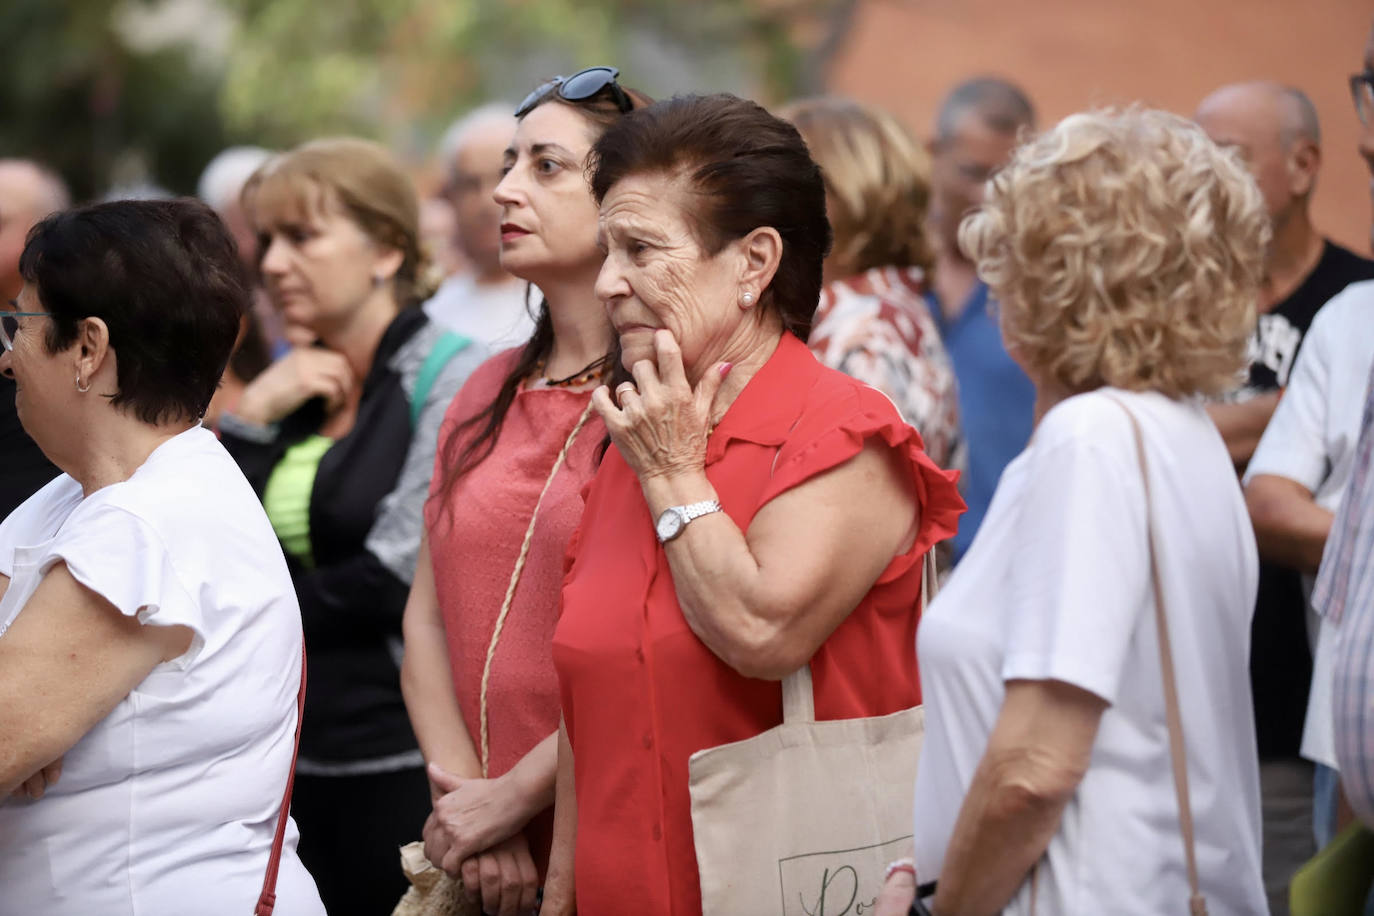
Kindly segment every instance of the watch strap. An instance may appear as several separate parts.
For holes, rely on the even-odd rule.
[[[697,502],[673,508],[678,512],[684,524],[702,516],[723,510],[719,501],[714,499]]]

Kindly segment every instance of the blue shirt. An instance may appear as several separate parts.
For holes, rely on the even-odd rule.
[[[960,415],[968,451],[968,470],[959,483],[968,508],[952,541],[955,563],[962,557],[982,521],[1005,466],[1024,449],[1032,432],[1035,397],[1034,385],[1005,350],[997,318],[990,308],[988,286],[980,282],[972,291],[962,312],[949,322],[932,295],[932,312],[938,324],[958,382]]]

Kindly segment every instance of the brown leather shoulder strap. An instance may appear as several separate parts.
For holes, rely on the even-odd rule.
[[[1156,546],[1157,528],[1155,521],[1147,459],[1142,433],[1136,416],[1124,402],[1115,397],[1111,397],[1126,414],[1131,424],[1146,499],[1147,513],[1147,531],[1152,587],[1155,598],[1155,613],[1170,751],[1190,891],[1189,910],[1192,916],[1206,916],[1207,910],[1205,899],[1201,893],[1196,858],[1194,827],[1191,810],[1186,751],[1164,596]]]
[[[306,654],[302,643],[301,676],[297,700],[297,711],[298,715],[295,732],[293,752],[285,790],[279,813],[272,847],[262,889],[253,916],[272,916],[276,898],[275,891],[293,789],[295,769],[298,755],[306,687]]]

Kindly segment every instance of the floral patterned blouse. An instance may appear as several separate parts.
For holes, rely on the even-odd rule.
[[[956,376],[926,301],[926,280],[920,267],[884,267],[825,285],[808,345],[822,363],[879,389],[893,401],[904,419],[918,430],[932,459],[943,468],[964,469],[967,457],[960,427]]]

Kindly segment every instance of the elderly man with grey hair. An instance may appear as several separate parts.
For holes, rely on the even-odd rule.
[[[307,345],[314,340],[309,333],[287,329],[281,315],[272,305],[259,282],[254,283],[252,312],[244,318],[244,328],[217,391],[203,419],[205,426],[215,430],[222,412],[233,410],[245,385],[267,367],[274,357],[282,355],[294,344]],[[242,262],[254,278],[258,277],[259,248],[257,238],[241,204],[241,192],[250,177],[274,155],[271,151],[255,146],[233,146],[225,149],[212,158],[202,171],[197,184],[197,196],[216,211],[234,239]]]
[[[17,265],[29,231],[43,216],[70,206],[69,193],[60,176],[39,163],[23,159],[0,159],[0,295],[6,303],[17,297],[23,284]],[[19,424],[15,404],[15,382],[0,376],[0,520],[58,473]]]
[[[1265,455],[1255,453],[1298,361],[1299,351],[1319,309],[1351,283],[1374,277],[1374,264],[1324,238],[1313,224],[1309,206],[1321,163],[1320,128],[1314,106],[1302,90],[1267,80],[1219,87],[1202,101],[1193,117],[1216,143],[1235,150],[1248,166],[1262,194],[1273,228],[1246,385],[1227,402],[1208,408],[1239,470],[1257,472],[1248,475],[1250,507],[1261,511],[1256,520],[1263,560],[1252,627],[1251,678],[1261,774],[1265,881],[1273,913],[1287,913],[1287,885],[1296,867],[1313,854],[1313,765],[1300,756],[1313,664],[1308,638],[1309,622],[1302,572],[1315,570],[1315,560],[1303,565],[1274,552],[1274,537],[1266,535],[1265,516],[1274,512],[1292,520],[1315,508],[1311,491],[1289,476],[1288,459],[1277,453],[1273,436]],[[1281,450],[1317,451],[1321,443],[1314,436],[1295,436]],[[1347,379],[1352,390],[1363,380],[1363,375]]]
[[[441,140],[439,152],[446,174],[444,192],[455,212],[455,243],[468,264],[466,269],[448,278],[424,307],[431,317],[457,333],[480,342],[495,351],[525,343],[533,331],[534,322],[526,303],[526,285],[503,270],[500,261],[501,208],[494,200],[492,194],[503,173],[503,157],[516,125],[512,107],[496,102],[475,109],[453,124]]]
[[[951,541],[956,563],[967,551],[989,505],[1004,468],[1025,446],[1032,430],[1035,389],[1026,374],[1006,352],[988,287],[979,280],[974,264],[958,246],[958,227],[963,217],[981,204],[987,182],[1009,159],[1018,142],[1035,129],[1035,112],[1024,91],[1009,81],[991,75],[968,79],[952,89],[940,105],[930,146],[932,157],[931,198],[927,221],[937,251],[932,288],[937,307],[932,310],[955,371],[959,392],[959,410],[968,451],[968,467],[959,484],[968,509]]]
[[[241,260],[255,272],[257,265],[257,240],[240,204],[240,195],[243,187],[255,171],[272,156],[271,151],[255,146],[234,146],[221,151],[204,168],[197,184],[197,196],[218,213],[229,229],[238,247]]]

